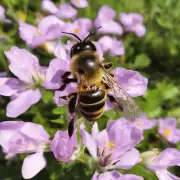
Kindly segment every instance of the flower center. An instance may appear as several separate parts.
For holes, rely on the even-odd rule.
[[[75,0],[76,3],[80,4],[80,0]]]
[[[36,36],[40,36],[41,32],[40,29],[37,29],[35,35]]]
[[[170,135],[171,135],[172,132],[170,132],[172,131],[167,128],[164,129],[164,134],[166,137]]]
[[[116,146],[115,142],[113,141],[115,140],[111,140],[108,144],[108,147],[111,149],[115,148]]]
[[[136,124],[138,127],[141,127],[141,124],[139,120]]]
[[[79,29],[78,28],[74,28],[73,32],[76,33],[80,32],[79,31]]]

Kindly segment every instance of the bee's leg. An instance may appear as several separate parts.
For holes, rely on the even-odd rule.
[[[113,106],[117,107],[120,112],[123,112],[123,107],[118,103],[114,97],[114,96],[107,94],[109,95],[107,95],[109,99]]]
[[[68,130],[69,137],[71,137],[74,131],[75,118],[76,104],[77,106],[76,100],[77,102],[77,94],[74,94],[71,98],[68,105],[68,117],[69,121]]]
[[[102,65],[107,71],[111,69],[113,67],[113,63],[111,62],[106,62],[102,63]]]
[[[64,73],[61,77],[63,81],[63,83],[59,90],[62,91],[66,88],[67,84],[71,83],[72,82],[77,82],[77,79],[73,78],[68,78],[69,75],[71,75],[71,72],[68,72],[68,71]]]

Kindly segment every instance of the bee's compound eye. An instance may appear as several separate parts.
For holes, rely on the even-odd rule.
[[[83,42],[75,44],[71,49],[70,55],[71,57],[80,53],[84,51],[96,51],[96,47],[95,46],[91,41],[86,41],[88,42]]]
[[[81,53],[81,43],[79,43],[74,45],[73,45],[71,49],[70,55],[71,57],[79,53],[80,51]]]

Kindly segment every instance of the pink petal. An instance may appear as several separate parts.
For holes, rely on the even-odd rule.
[[[49,15],[51,16],[46,16],[46,17],[42,19],[38,26],[38,30],[39,29],[41,34],[45,36],[47,40],[52,40],[60,37],[62,34],[61,32],[64,25],[64,22],[56,17],[57,16]]]
[[[27,42],[27,44],[31,44],[35,35],[36,35],[37,29],[36,27],[30,24],[22,22],[19,22],[19,28],[20,38]]]
[[[112,72],[114,72],[116,81],[123,89],[127,91],[130,96],[134,97],[143,95],[146,91],[147,89],[148,79],[144,77],[139,73],[136,71],[131,70],[127,70],[123,68],[117,68]]]
[[[46,73],[46,77],[45,79],[44,86],[49,89],[57,89],[61,87],[62,83],[62,81],[61,76],[67,71],[69,71],[69,62],[64,60],[56,59],[52,59],[50,63]]]
[[[123,31],[123,30],[120,24],[112,20],[105,22],[100,22],[96,24],[96,27],[102,26],[103,27],[98,30],[99,33],[104,33],[102,34],[107,33],[114,33],[120,35],[122,35]]]
[[[50,136],[43,127],[44,126],[36,124],[32,123],[28,123],[30,122],[26,123],[21,129],[20,132],[29,137],[36,140],[43,141],[48,141],[50,137]]]
[[[28,90],[26,91],[25,91],[20,94],[13,100],[7,105],[7,109],[5,110],[7,110],[6,115],[9,117],[16,117],[25,112],[34,104],[36,104],[41,98],[41,94],[39,90]]]
[[[12,47],[9,51],[5,51],[5,55],[6,55],[10,63],[9,68],[14,75],[15,75],[21,80],[29,84],[29,83],[33,83],[33,79],[32,78],[33,74],[40,70],[41,68],[39,64],[38,58],[26,50],[25,49],[21,49],[17,47]]]
[[[75,7],[80,8],[84,8],[88,6],[88,1],[86,0],[71,0],[71,2]]]
[[[59,7],[59,9],[57,13],[56,14],[57,17],[62,18],[75,18],[77,14],[77,10],[70,5],[66,3],[61,3]]]
[[[7,96],[11,96],[17,92],[21,87],[20,81],[18,79],[14,78],[0,78],[0,95]]]
[[[160,180],[180,180],[180,178],[176,176],[171,173],[166,169],[163,169],[155,171],[156,174],[159,179]]]
[[[102,6],[98,13],[98,19],[99,17],[100,21],[105,21],[103,22],[108,21],[114,19],[115,15],[116,17],[116,12],[110,7],[106,5],[105,5],[103,6]]]
[[[84,145],[85,145],[92,156],[92,157],[96,159],[97,157],[97,149],[96,144],[93,138],[92,137],[86,130],[82,129],[81,128],[81,133],[83,140]]]
[[[119,158],[119,162],[115,164],[116,168],[125,169],[129,169],[136,165],[139,161],[140,163],[140,155],[138,150],[134,148],[125,153]]]
[[[37,153],[30,155],[25,158],[23,162],[22,169],[22,175],[24,179],[29,179],[33,177],[39,173],[42,169],[46,167],[46,161],[42,153]]]
[[[48,13],[55,14],[58,10],[58,9],[54,3],[50,0],[43,0],[41,6],[41,8],[45,11],[50,12]]]

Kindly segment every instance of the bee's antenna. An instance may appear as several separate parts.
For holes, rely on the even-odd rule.
[[[101,28],[103,26],[101,26],[95,29],[91,32],[89,34],[83,41],[84,42],[91,36],[95,34],[97,30]]]
[[[62,32],[62,33],[71,35],[75,37],[81,42],[83,41],[75,34],[73,33]]]

